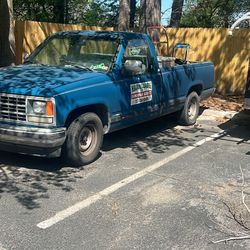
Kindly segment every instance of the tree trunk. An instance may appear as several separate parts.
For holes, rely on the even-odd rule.
[[[140,0],[140,13],[139,24],[139,28],[140,32],[146,32],[146,0]]]
[[[161,0],[147,0],[146,11],[146,19],[147,33],[150,35],[151,39],[155,46],[155,48],[158,54],[160,53],[160,29],[158,28],[152,28],[156,26],[159,27],[161,24]],[[147,29],[150,27],[151,27],[151,29]]]
[[[184,0],[173,0],[172,11],[171,13],[170,24],[171,27],[179,27],[180,25],[181,18],[182,16],[182,12],[183,8]]]
[[[129,30],[130,18],[130,0],[120,0],[119,14],[118,21],[118,30],[121,31],[127,31]]]
[[[141,0],[140,22],[140,29],[142,32],[146,32],[148,27],[155,26],[160,26],[161,24],[161,0]]]
[[[146,11],[146,21],[147,27],[154,26],[160,26],[161,24],[161,0],[147,0]]]
[[[64,19],[66,20],[64,20],[67,25],[69,22],[69,0],[65,0],[65,18]]]
[[[136,5],[136,0],[130,0],[130,28],[134,28],[135,26],[135,21]]]
[[[14,64],[15,60],[15,37],[14,32],[13,11],[13,1],[11,0],[0,0],[0,52],[0,67],[8,66]]]
[[[54,3],[54,10],[53,8],[54,16],[54,22],[59,23],[65,23],[65,0],[55,0]]]

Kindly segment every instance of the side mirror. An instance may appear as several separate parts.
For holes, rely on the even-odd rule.
[[[124,64],[124,67],[125,73],[132,75],[137,75],[145,73],[146,69],[146,66],[141,62],[143,61],[135,60],[126,60]]]

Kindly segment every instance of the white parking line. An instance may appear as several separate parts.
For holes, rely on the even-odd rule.
[[[0,250],[6,250],[6,249],[2,247],[1,242],[0,244]]]
[[[162,160],[124,179],[97,193],[83,200],[68,208],[57,213],[52,217],[48,219],[37,224],[37,228],[38,227],[42,229],[46,229],[70,216],[87,207],[106,196],[110,195],[119,189],[140,178],[158,169],[168,163],[174,160],[190,151],[199,146],[207,142],[220,137],[224,135],[224,131],[217,133],[212,135],[201,140],[191,146],[189,146]]]

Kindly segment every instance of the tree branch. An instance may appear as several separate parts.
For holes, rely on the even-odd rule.
[[[223,239],[216,241],[212,241],[213,244],[222,243],[220,242],[225,242],[225,243],[229,241],[238,240],[250,239],[250,235],[246,235],[246,236],[231,237],[229,238]]]
[[[246,194],[245,196],[244,191],[245,181],[243,171],[241,167],[241,165],[239,166],[240,168],[241,173],[242,177],[242,193],[241,191],[242,195],[242,202],[245,207],[250,214],[250,209],[249,208],[245,202],[245,200]]]

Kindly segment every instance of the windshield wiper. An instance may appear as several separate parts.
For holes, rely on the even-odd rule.
[[[36,64],[31,60],[26,60],[25,59],[24,64]]]
[[[90,68],[82,65],[76,64],[72,64],[74,65],[69,65],[80,69],[88,70],[89,71],[94,71]]]

